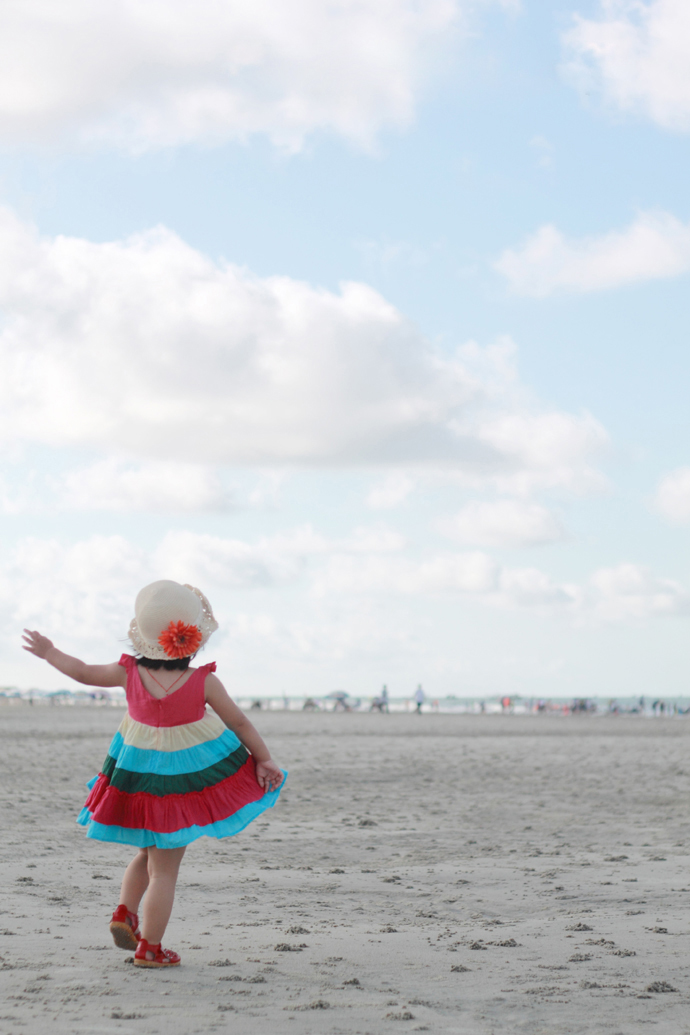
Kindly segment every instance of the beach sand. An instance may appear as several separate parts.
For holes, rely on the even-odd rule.
[[[229,842],[199,841],[189,848],[182,868],[175,911],[164,943],[182,954],[182,967],[165,972],[134,969],[130,954],[113,948],[107,926],[131,850],[87,840],[74,820],[85,796],[85,782],[97,771],[121,715],[115,708],[10,705],[0,708],[3,879],[0,923],[1,1033],[152,1033],[241,1032],[245,1035],[427,1031],[463,1035],[690,1034],[690,833],[687,816],[690,720],[576,716],[486,716],[251,713],[278,761],[290,770],[289,782],[276,808]]]

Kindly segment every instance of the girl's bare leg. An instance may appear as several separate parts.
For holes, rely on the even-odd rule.
[[[137,914],[141,900],[149,884],[148,863],[148,847],[139,850],[126,869],[121,886],[120,903],[125,905],[129,911]]]
[[[172,911],[178,874],[185,848],[169,849],[160,849],[150,846],[147,851],[148,855],[148,889],[144,900],[142,922],[142,937],[151,944],[155,945],[161,942]]]

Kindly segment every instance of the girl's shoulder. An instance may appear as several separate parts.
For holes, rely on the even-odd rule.
[[[196,671],[204,674],[204,676],[216,672],[217,666],[215,662],[211,662],[204,665],[200,666]]]
[[[216,662],[212,662],[201,666],[200,666],[195,670],[193,675],[188,682],[195,681],[195,684],[204,695],[206,694],[208,685],[206,681],[208,676],[216,672]]]

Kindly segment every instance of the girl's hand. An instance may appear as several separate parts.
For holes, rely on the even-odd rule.
[[[38,632],[24,629],[22,638],[25,642],[22,648],[42,659],[45,659],[48,651],[55,646],[52,641]]]
[[[277,764],[270,759],[266,761],[256,763],[256,777],[260,787],[267,791],[271,791],[276,790],[282,783],[285,776]]]

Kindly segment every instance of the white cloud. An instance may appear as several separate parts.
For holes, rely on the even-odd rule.
[[[250,506],[264,509],[276,509],[279,505],[283,488],[288,474],[284,471],[273,471],[267,470],[260,473],[258,480],[254,488],[248,493],[248,502]]]
[[[229,264],[215,264],[164,228],[115,243],[95,244],[79,238],[41,238],[6,210],[0,210],[0,360],[4,374],[0,387],[0,440],[83,447],[106,453],[200,465],[389,465],[446,466],[473,478],[515,479],[525,484],[592,485],[597,477],[590,464],[607,439],[595,419],[539,410],[519,386],[511,347],[504,342],[483,349],[471,344],[448,356],[432,346],[404,316],[366,284],[344,283],[338,295],[286,277],[260,278]],[[143,491],[134,476],[117,474],[113,491],[120,500]]]
[[[677,581],[656,576],[645,567],[631,563],[624,563],[615,567],[601,569],[590,578],[594,593],[591,607],[595,617],[602,620],[616,622],[647,619],[652,617],[690,614],[690,595]]]
[[[299,689],[303,692],[307,667],[322,661],[328,662],[327,676],[319,688],[320,692],[342,686],[342,673],[331,667],[333,662],[354,661],[370,666],[372,659],[389,669],[391,657],[414,656],[418,665],[420,642],[413,628],[401,628],[400,616],[384,613],[374,604],[360,600],[356,609],[324,609],[320,600],[318,614],[309,613],[279,621],[267,614],[230,613],[228,617],[227,627],[233,665],[237,665],[237,656],[270,657],[281,664],[279,684],[285,680],[282,663],[295,661],[299,664]]]
[[[167,533],[147,561],[154,577],[170,577],[212,588],[214,592],[279,588],[300,583],[317,599],[341,601],[346,596],[360,599],[381,594],[421,598],[443,596],[462,597],[502,609],[529,608],[545,614],[565,616],[576,622],[626,622],[666,616],[690,614],[690,594],[676,581],[654,575],[647,567],[628,562],[595,571],[585,583],[555,582],[548,574],[534,567],[516,568],[503,565],[485,551],[449,552],[416,557],[402,536],[383,526],[361,527],[342,539],[328,539],[307,525],[259,540],[255,543],[183,531]],[[92,548],[90,541],[81,546],[86,557]]]
[[[280,147],[299,149],[306,135],[323,129],[367,146],[383,126],[405,126],[411,121],[420,89],[460,23],[466,0],[199,0],[192,4],[185,0],[113,0],[101,5],[89,0],[5,0],[0,41],[0,135],[10,142],[64,139],[120,146],[135,150],[201,141],[243,140],[255,133],[267,134]]]
[[[314,592],[321,597],[345,593],[364,594],[371,593],[391,593],[409,595],[442,594],[447,593],[481,595],[497,591],[500,568],[491,557],[483,553],[474,553],[436,555],[421,561],[405,556],[349,556],[342,554],[332,555],[315,573],[313,583]]]
[[[170,512],[183,511],[224,511],[237,506],[233,494],[223,489],[215,472],[205,466],[169,461],[162,461],[136,465],[110,457],[86,467],[69,471],[59,478],[52,479],[62,506],[71,509],[103,509],[119,511],[128,510]]]
[[[354,553],[377,553],[386,554],[397,553],[405,548],[407,541],[403,535],[383,524],[372,526],[360,526],[354,529],[351,535],[339,540],[333,540],[330,549]]]
[[[91,639],[99,643],[114,636],[124,640],[129,622],[123,620],[130,612],[135,594],[148,579],[150,571],[146,554],[121,536],[94,536],[69,546],[58,541],[30,537],[22,540],[3,563],[0,581],[0,605],[5,629],[11,633],[15,648],[19,629],[39,627],[69,644]]]
[[[584,590],[573,584],[557,584],[543,571],[533,568],[511,568],[500,565],[492,556],[480,550],[461,553],[438,553],[419,560],[408,555],[355,557],[333,554],[313,574],[312,588],[317,597],[329,598],[347,594],[363,598],[375,594],[415,597],[451,597],[473,600],[484,605],[506,609],[529,608],[547,614],[569,615],[575,619],[585,606]]]
[[[397,507],[407,499],[415,486],[415,481],[408,475],[402,472],[392,472],[382,481],[372,487],[366,498],[367,505],[373,509],[391,509]]]
[[[665,475],[660,481],[653,500],[653,509],[672,524],[683,524],[690,523],[690,467],[682,467]]]
[[[40,493],[37,488],[35,471],[30,470],[24,472],[23,482],[16,478],[10,479],[4,474],[0,473],[0,513],[7,515],[17,515],[31,509],[37,509],[40,505]]]
[[[201,586],[214,601],[230,593],[235,600],[239,592],[281,588],[295,584],[309,574],[310,565],[319,564],[329,555],[374,557],[398,552],[406,545],[403,537],[384,526],[359,527],[342,539],[328,539],[307,524],[254,542],[181,530],[169,532],[149,550],[135,546],[122,536],[93,536],[70,545],[56,539],[24,538],[0,561],[0,627],[15,640],[19,629],[25,626],[40,628],[72,645],[92,640],[97,646],[117,639],[124,644],[134,599],[140,587],[157,578],[171,578]]]
[[[315,594],[325,598],[346,594],[364,598],[370,594],[391,594],[412,597],[443,596],[464,598],[489,606],[512,610],[527,608],[542,614],[567,618],[576,624],[640,622],[659,617],[690,615],[690,594],[675,580],[657,577],[644,566],[628,563],[598,570],[583,584],[557,582],[538,568],[506,568],[485,552],[437,554],[419,561],[408,555],[351,557],[333,554],[314,573],[312,585]]]
[[[503,568],[500,574],[496,603],[504,607],[524,607],[535,608],[548,613],[575,615],[584,603],[582,589],[576,585],[569,583],[560,584],[553,581],[546,573],[534,568],[515,569],[511,568]]]
[[[351,536],[338,540],[331,540],[319,534],[308,524],[283,533],[260,539],[254,545],[241,540],[184,531],[169,532],[160,543],[153,556],[153,562],[157,570],[177,580],[227,588],[251,589],[285,585],[295,582],[308,571],[309,561],[335,553],[345,556],[363,554],[371,556],[399,552],[405,544],[404,537],[385,527],[362,527],[354,530]]]
[[[560,520],[548,509],[540,505],[519,500],[499,500],[495,501],[472,501],[453,516],[440,519],[438,523],[439,530],[449,537],[467,544],[486,547],[515,547],[547,544],[561,540],[567,536]]]
[[[223,652],[226,638],[234,658],[238,651],[247,661],[253,647],[296,660],[388,658],[418,642],[421,649],[430,636],[429,601],[470,604],[561,618],[577,625],[638,623],[661,617],[690,615],[690,596],[681,585],[631,563],[597,571],[582,585],[558,582],[539,569],[506,567],[483,551],[435,554],[419,558],[386,530],[361,530],[341,540],[328,540],[307,526],[251,543],[183,531],[171,533],[147,550],[136,547],[120,536],[95,536],[68,546],[56,540],[25,538],[0,565],[0,629],[16,652],[21,627],[38,628],[55,639],[61,648],[97,661],[127,649],[126,635],[135,596],[141,586],[158,577],[172,577],[202,586],[223,625],[214,649]],[[402,600],[421,605],[413,622]],[[272,673],[270,659],[263,658],[264,669]]]
[[[506,249],[495,264],[495,268],[508,279],[511,289],[517,294],[535,297],[545,297],[555,292],[583,293],[613,289],[642,281],[676,276],[690,270],[690,227],[666,212],[652,211],[640,214],[628,228],[601,235],[569,240],[553,225],[544,225],[517,250]]]
[[[690,7],[686,0],[654,0],[644,3],[639,0],[601,0],[601,17],[592,19],[576,16],[575,26],[564,36],[570,59],[565,71],[584,91],[599,90],[608,104],[623,110],[642,114],[668,129],[682,131],[690,130]]]
[[[489,416],[477,430],[478,438],[507,459],[511,459],[510,469],[495,473],[494,478],[487,477],[501,492],[528,495],[539,487],[562,488],[581,494],[600,491],[606,486],[605,478],[589,464],[589,458],[602,453],[608,444],[608,436],[599,422],[587,414],[578,417],[562,412],[535,413],[516,408],[512,410],[506,406],[504,410]],[[469,478],[467,484],[477,484],[476,480]]]
[[[308,541],[297,544],[274,544],[269,541],[254,545],[238,540],[184,531],[169,532],[157,548],[154,560],[157,570],[169,573],[166,577],[202,586],[218,586],[228,589],[253,589],[285,585],[296,581],[305,569],[307,558],[316,546]]]

